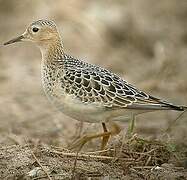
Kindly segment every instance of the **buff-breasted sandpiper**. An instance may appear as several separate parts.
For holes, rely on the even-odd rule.
[[[22,35],[3,44],[6,45],[22,41],[31,41],[37,44],[41,51],[42,57],[42,62],[41,69],[43,89],[48,97],[59,110],[65,114],[77,120],[85,122],[96,123],[102,123],[104,132],[102,133],[84,137],[73,145],[74,146],[80,145],[81,146],[89,140],[94,138],[103,137],[102,148],[105,146],[110,135],[117,134],[121,129],[113,122],[118,121],[124,121],[134,119],[133,117],[138,114],[152,111],[165,110],[169,110],[184,111],[187,107],[174,105],[168,102],[152,96],[138,89],[130,84],[122,78],[106,69],[96,65],[90,64],[66,54],[64,50],[62,41],[56,25],[52,20],[37,20],[30,24]],[[106,131],[105,123],[110,123],[114,125],[111,131]]]

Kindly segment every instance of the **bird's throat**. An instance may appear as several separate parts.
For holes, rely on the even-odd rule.
[[[50,62],[56,61],[63,58],[64,52],[62,41],[59,39],[55,40],[51,41],[53,42],[46,42],[42,43],[39,45],[41,52],[42,56],[42,60],[49,63]]]

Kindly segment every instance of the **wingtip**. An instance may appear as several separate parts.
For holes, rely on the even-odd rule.
[[[181,106],[181,108],[184,112],[185,111],[187,110],[187,106]]]
[[[166,101],[164,101],[158,98],[151,96],[149,97],[154,100],[163,104],[164,106],[165,104],[166,109],[168,107],[170,109],[178,111],[186,111],[187,110],[187,106],[179,106],[181,105],[177,106],[179,105],[174,105],[170,103],[169,103]]]
[[[172,106],[173,109],[179,111],[186,111],[187,110],[187,106]]]

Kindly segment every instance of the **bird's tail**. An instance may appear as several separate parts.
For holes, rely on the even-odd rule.
[[[169,105],[171,108],[171,109],[179,111],[186,111],[187,110],[187,106],[181,106]]]
[[[182,111],[186,111],[187,110],[187,106],[180,106],[182,110]]]
[[[151,96],[150,95],[150,99],[154,100],[155,101],[160,104],[160,106],[169,110],[184,111],[186,111],[187,110],[187,106],[173,105],[173,104],[166,101],[164,101],[158,98]]]

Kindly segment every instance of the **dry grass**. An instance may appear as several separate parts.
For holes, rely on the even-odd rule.
[[[6,179],[57,179],[70,179],[74,177],[73,179],[86,179],[90,178],[95,179],[102,179],[108,177],[112,179],[157,179],[157,177],[167,178],[172,177],[173,179],[182,178],[186,178],[187,174],[184,167],[176,167],[168,162],[174,154],[174,152],[170,151],[166,145],[160,141],[152,141],[145,140],[136,136],[134,136],[121,146],[121,139],[119,139],[118,144],[112,145],[107,149],[102,151],[88,152],[79,152],[78,157],[76,152],[72,152],[66,149],[61,148],[39,143],[34,143],[30,141],[30,143],[23,146],[17,145],[7,146],[0,149],[1,153],[1,178]],[[77,157],[77,163],[74,172],[74,162]],[[122,151],[118,152],[120,148]]]

